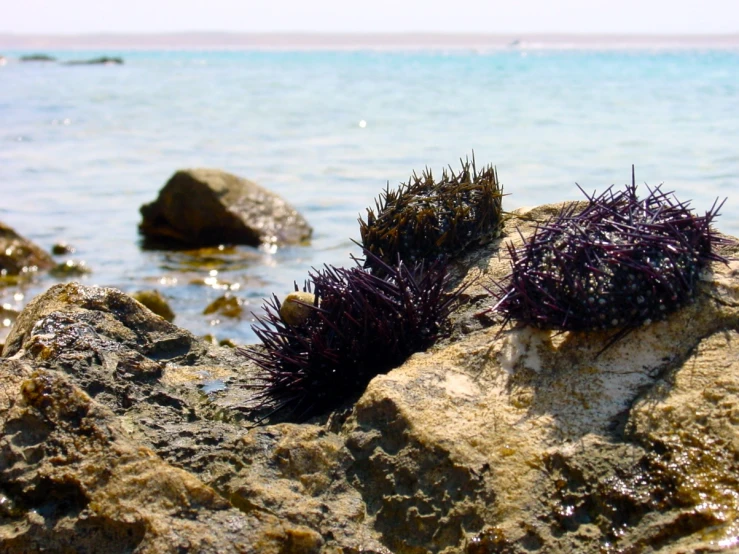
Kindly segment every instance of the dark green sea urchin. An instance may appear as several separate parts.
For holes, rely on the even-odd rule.
[[[310,312],[309,316],[299,318],[300,323],[291,326],[280,316],[281,302],[274,296],[264,304],[265,315],[258,318],[254,330],[265,348],[242,351],[263,370],[253,385],[258,411],[272,413],[283,410],[296,420],[302,420],[335,407],[353,395],[360,393],[374,376],[398,366],[412,353],[423,350],[432,344],[440,331],[456,295],[446,293],[447,278],[443,264],[417,265],[413,269],[401,262],[393,266],[384,265],[379,259],[373,261],[383,269],[381,277],[358,266],[349,269],[325,266],[323,270],[310,273],[304,291],[315,293],[313,304],[302,303]]]
[[[461,170],[456,174],[450,167],[448,172],[444,170],[439,181],[435,180],[430,170],[426,169],[420,177],[415,173],[395,191],[388,187],[376,201],[376,212],[371,208],[367,208],[367,222],[359,218],[362,246],[387,264],[395,264],[399,259],[411,264],[423,261],[430,262],[461,251],[475,241],[498,236],[502,227],[502,187],[498,184],[497,172],[493,166],[487,166],[478,174],[473,156],[472,161],[463,161]],[[367,267],[376,266],[372,257],[367,257]]]
[[[638,197],[632,168],[632,184],[619,191],[611,187],[599,196],[588,196],[588,205],[578,213],[576,203],[566,207],[557,217],[538,227],[521,248],[508,247],[513,271],[503,283],[498,284],[498,304],[492,309],[504,314],[507,320],[514,319],[541,329],[574,330],[600,330],[620,328],[614,340],[640,325],[663,318],[694,298],[700,273],[710,261],[727,261],[711,248],[722,241],[710,227],[722,204],[716,204],[704,216],[695,215],[689,208],[689,203],[680,203],[673,194],[656,187],[644,198]]]

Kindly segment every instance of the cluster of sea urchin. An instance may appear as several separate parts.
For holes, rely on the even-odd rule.
[[[430,170],[426,169],[420,177],[414,173],[407,183],[402,183],[398,190],[390,190],[389,186],[376,201],[376,212],[371,208],[367,208],[367,222],[359,218],[362,246],[387,264],[395,264],[399,259],[411,264],[423,261],[431,262],[464,249],[476,240],[498,236],[502,227],[502,187],[498,184],[497,172],[493,166],[488,166],[478,173],[473,160],[462,161],[462,170],[456,173],[450,168],[443,171],[440,180],[435,180]],[[367,267],[376,267],[375,258],[369,256],[366,261]]]
[[[281,315],[283,304],[274,296],[264,304],[265,314],[253,328],[265,347],[243,352],[263,370],[252,387],[256,390],[257,409],[268,410],[267,417],[280,410],[288,411],[293,419],[302,420],[334,407],[350,396],[361,392],[375,375],[386,372],[404,361],[410,354],[427,348],[436,338],[456,296],[445,293],[447,282],[446,271],[442,264],[418,265],[412,268],[401,262],[392,267],[375,258],[374,263],[383,268],[382,278],[358,266],[349,269],[325,266],[323,270],[311,272],[303,291],[314,295],[312,303],[307,295],[297,302],[303,309],[297,318],[287,318]]]
[[[609,188],[599,196],[588,196],[588,205],[578,213],[576,203],[567,207],[554,219],[539,227],[520,249],[508,245],[513,271],[504,283],[499,284],[498,303],[492,310],[505,314],[507,320],[514,319],[542,329],[575,330],[621,329],[614,340],[638,326],[662,318],[694,298],[700,273],[710,261],[727,261],[712,250],[712,246],[723,241],[712,231],[711,224],[721,206],[716,204],[703,216],[695,215],[689,208],[689,203],[682,203],[656,186],[643,200],[638,197],[632,167],[632,184],[619,191]]]

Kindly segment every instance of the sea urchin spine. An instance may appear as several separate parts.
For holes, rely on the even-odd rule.
[[[508,247],[513,271],[504,283],[499,284],[498,303],[493,309],[504,314],[507,320],[514,319],[541,329],[575,330],[622,329],[616,339],[636,327],[664,317],[694,298],[700,273],[710,261],[727,261],[711,249],[715,244],[726,242],[715,234],[711,225],[722,205],[717,203],[703,216],[694,215],[687,205],[656,186],[643,200],[638,197],[632,167],[632,184],[617,192],[611,187],[599,196],[588,196],[588,205],[578,213],[576,204],[567,207],[557,217],[538,227],[521,248]]]
[[[297,325],[289,325],[280,316],[281,302],[274,296],[264,304],[265,315],[258,318],[254,329],[264,348],[242,351],[263,370],[252,387],[256,390],[257,410],[270,412],[265,417],[282,410],[289,412],[291,418],[301,420],[332,408],[364,389],[372,377],[398,366],[410,355],[431,345],[440,331],[456,295],[446,293],[447,280],[445,267],[437,263],[425,269],[421,264],[412,269],[402,262],[390,267],[379,260],[373,261],[383,268],[383,278],[357,266],[349,269],[325,266],[323,270],[310,273],[304,291],[315,293],[313,304],[303,303],[312,313]]]
[[[366,267],[377,268],[376,258],[393,265],[399,259],[411,264],[423,261],[432,262],[446,256],[458,253],[474,242],[497,237],[502,227],[502,187],[498,184],[497,172],[493,166],[488,166],[478,173],[473,155],[472,161],[462,161],[462,170],[456,173],[451,169],[443,171],[440,180],[435,180],[430,170],[425,170],[420,177],[414,173],[406,184],[401,184],[398,190],[390,190],[389,186],[376,202],[376,213],[372,208],[367,208],[367,221],[359,219],[362,244],[364,248],[375,255],[366,259]]]

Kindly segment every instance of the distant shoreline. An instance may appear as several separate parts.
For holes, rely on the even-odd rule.
[[[94,50],[105,49],[138,50],[146,49],[263,50],[469,50],[480,51],[510,49],[532,50],[543,49],[568,50],[592,49],[605,50],[638,49],[739,49],[739,34],[711,35],[546,34],[414,33],[241,33],[219,32],[185,32],[179,33],[46,35],[0,33],[0,54],[4,50]]]

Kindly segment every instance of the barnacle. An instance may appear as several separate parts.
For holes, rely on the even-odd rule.
[[[497,172],[493,166],[487,166],[478,173],[473,155],[472,161],[462,161],[462,169],[457,173],[451,169],[442,171],[441,179],[435,180],[430,170],[423,171],[420,177],[415,173],[395,191],[388,187],[375,202],[375,209],[367,208],[367,222],[359,218],[362,246],[386,264],[394,264],[400,259],[411,264],[423,261],[432,261],[460,252],[474,242],[497,237],[502,229],[502,187],[498,184]],[[372,268],[378,267],[374,257],[367,257],[366,266]]]
[[[716,203],[703,216],[692,213],[688,202],[679,202],[671,192],[662,192],[661,187],[649,188],[645,198],[639,198],[632,169],[632,183],[619,191],[610,186],[603,194],[588,196],[588,205],[578,213],[576,203],[566,207],[558,216],[538,227],[519,249],[507,245],[513,270],[503,283],[498,283],[497,304],[493,309],[504,314],[507,320],[514,319],[542,329],[575,330],[622,329],[620,336],[638,326],[663,318],[694,298],[700,273],[710,261],[727,261],[712,250],[713,246],[726,241],[717,236],[711,225],[723,203]]]
[[[383,270],[382,277],[358,266],[347,269],[325,266],[322,270],[311,272],[303,290],[314,295],[312,302],[302,300],[302,305],[311,313],[296,321],[287,322],[280,316],[282,304],[276,296],[266,301],[264,307],[265,315],[258,317],[254,329],[264,348],[242,351],[262,369],[253,384],[256,411],[272,413],[284,410],[293,419],[302,420],[335,407],[352,396],[361,392],[372,378],[399,365],[411,354],[429,347],[440,332],[457,295],[445,292],[447,273],[443,264],[409,266],[402,262],[390,266],[377,259],[372,262]],[[374,255],[364,252],[369,259]]]

